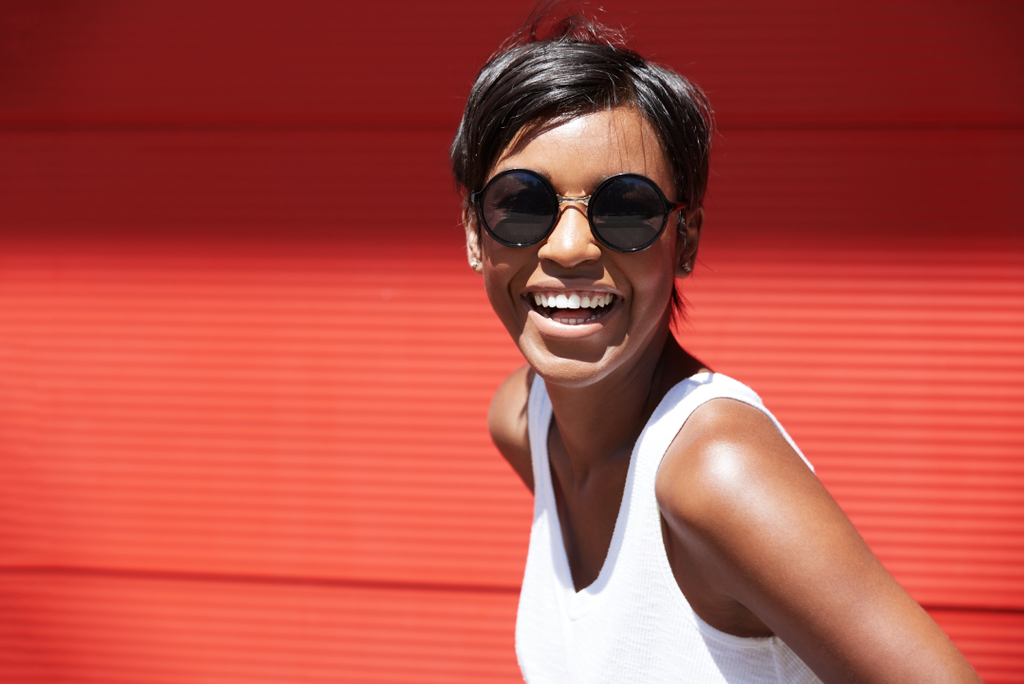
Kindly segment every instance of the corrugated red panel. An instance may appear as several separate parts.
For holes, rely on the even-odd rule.
[[[250,125],[262,123],[454,129],[476,71],[502,40],[520,23],[534,2],[486,4],[467,1],[367,3],[179,0],[172,3],[142,3],[120,0],[62,3],[51,0],[12,0],[0,9],[10,55],[0,66],[0,121],[18,125],[153,123]],[[681,5],[673,0],[650,0],[641,6],[627,0],[602,1],[609,21],[627,25],[643,52],[682,70],[708,89],[724,125],[809,128],[843,125],[1019,125],[1024,117],[1024,9],[1015,0],[843,0],[826,5],[810,0],[780,0],[769,4],[748,0]]]
[[[518,598],[515,592],[486,592],[416,587],[358,586],[310,582],[272,582],[230,578],[196,578],[125,573],[0,573],[0,682],[98,682],[117,684],[203,682],[364,682],[402,684],[409,682],[522,682],[512,653],[513,637],[507,626],[514,618]]]
[[[513,586],[522,576],[522,553],[530,515],[528,496],[495,457],[482,426],[490,393],[503,374],[522,361],[493,319],[471,276],[435,261],[352,259],[323,264],[267,262],[232,266],[231,260],[161,259],[137,254],[127,263],[94,255],[71,260],[43,259],[12,272],[20,286],[5,299],[5,440],[20,456],[21,477],[5,478],[11,501],[29,496],[5,543],[24,563],[239,572],[258,565],[260,574],[310,575]],[[445,300],[459,292],[457,308]]]
[[[498,381],[521,361],[466,264],[444,153],[474,70],[527,9],[467,3],[346,7],[333,3],[135,3],[94,0],[88,3],[12,2],[0,8],[0,471],[0,681],[516,681],[511,629],[530,516],[529,496],[490,446],[484,425],[487,402]],[[608,5],[612,17],[631,25],[642,50],[683,69],[709,88],[725,132],[717,140],[701,266],[686,288],[691,317],[679,333],[708,363],[755,386],[816,464],[819,474],[888,567],[932,613],[989,682],[1020,681],[1024,599],[1024,424],[1024,243],[1017,197],[1024,184],[1024,21],[1019,3],[844,3],[829,7],[793,0],[780,4],[729,2],[706,7]]]
[[[1024,641],[1024,616],[1019,612],[994,613],[956,610],[933,610],[929,611],[932,617],[959,647],[987,684],[1020,682],[1024,667],[1024,651],[1020,646]]]

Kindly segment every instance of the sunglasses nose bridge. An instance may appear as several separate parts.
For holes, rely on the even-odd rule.
[[[568,267],[595,260],[600,257],[600,247],[594,238],[586,210],[590,197],[568,198],[557,196],[559,209],[554,226],[542,245],[539,256]],[[572,207],[562,205],[577,205]]]
[[[582,205],[582,208],[577,207],[577,211],[582,217],[583,221],[587,223],[588,228],[592,231],[592,227],[589,222],[589,216],[588,212],[589,204],[593,194],[582,197],[567,197],[556,194],[557,204],[558,209],[556,219],[556,223],[553,228],[557,229],[558,225],[563,222],[564,216],[567,212],[562,207],[567,204],[573,204]]]
[[[589,207],[589,203],[593,195],[588,195],[584,197],[577,198],[561,196],[556,194],[557,202],[559,209],[563,204],[570,203],[577,203],[581,204],[585,207]]]

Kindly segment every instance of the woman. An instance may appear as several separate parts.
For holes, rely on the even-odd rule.
[[[674,284],[691,273],[701,235],[711,124],[704,94],[682,77],[616,45],[616,37],[585,19],[570,16],[545,40],[538,39],[536,20],[483,68],[473,88],[451,154],[455,178],[466,191],[464,218],[470,264],[483,278],[489,300],[529,363],[507,378],[494,397],[488,422],[495,444],[535,495],[535,514],[516,630],[517,656],[529,682],[976,682],[978,677],[943,633],[882,567],[818,480],[791,439],[748,387],[712,371],[677,344],[669,325],[680,304]]]

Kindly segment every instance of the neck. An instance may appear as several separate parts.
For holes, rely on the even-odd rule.
[[[570,387],[548,384],[547,391],[553,407],[555,429],[569,459],[577,482],[585,481],[590,472],[622,458],[628,459],[637,438],[663,397],[675,384],[701,370],[702,364],[680,347],[666,326],[652,342],[647,353],[634,364],[586,387]]]

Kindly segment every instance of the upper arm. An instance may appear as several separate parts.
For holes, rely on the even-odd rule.
[[[674,542],[681,545],[706,576],[714,578],[715,591],[749,609],[827,682],[950,682],[979,681],[971,668],[940,629],[887,572],[822,485],[763,412],[735,400],[713,400],[695,411],[666,454],[656,482],[658,500]]]
[[[533,474],[528,430],[527,407],[534,373],[529,366],[523,366],[512,373],[497,390],[492,400],[488,416],[488,427],[493,441],[498,449],[530,490],[533,491]]]

